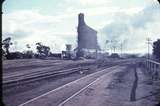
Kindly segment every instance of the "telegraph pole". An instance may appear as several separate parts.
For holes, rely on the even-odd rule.
[[[151,44],[151,39],[149,38],[145,39],[147,40],[148,47],[148,60],[150,58],[150,54],[149,53],[150,53],[150,49],[149,45]]]
[[[17,51],[17,41],[14,42],[15,47],[15,51]]]
[[[127,39],[123,40],[120,44],[121,58],[122,56],[122,55],[124,51],[125,47],[124,49],[126,40]]]
[[[107,50],[107,46],[109,42],[109,40],[106,40],[105,43],[105,50]]]
[[[113,47],[114,53],[115,53],[116,48],[115,44]]]
[[[110,42],[110,47],[111,53],[112,55],[113,46],[112,42],[113,43],[112,39]]]
[[[120,45],[121,53],[121,58],[122,56],[123,46],[122,42]]]
[[[117,45],[117,40],[111,40],[111,45],[115,54],[116,51]]]

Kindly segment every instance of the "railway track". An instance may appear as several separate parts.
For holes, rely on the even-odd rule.
[[[10,87],[18,85],[20,85],[36,81],[44,79],[53,77],[63,75],[69,74],[77,72],[83,73],[84,70],[88,70],[90,69],[85,67],[87,66],[79,66],[77,67],[68,69],[62,68],[61,70],[59,69],[53,69],[56,67],[49,67],[45,68],[47,67],[41,69],[38,71],[34,71],[32,70],[31,72],[27,73],[27,72],[24,74],[14,75],[6,77],[3,78],[3,87]],[[117,63],[119,63],[118,61]]]
[[[18,76],[10,77],[4,81],[3,82],[3,87],[9,87],[19,85],[28,83],[44,79],[48,78],[62,75],[67,74],[69,74],[77,72],[82,72],[84,70],[89,70],[89,68],[75,67],[77,68],[73,68],[59,71],[51,71],[45,72],[47,71],[41,71],[36,73],[32,73],[21,75],[23,76]]]
[[[63,106],[63,104],[64,104],[74,97],[79,94],[86,89],[91,85],[96,82],[105,74],[109,75],[115,72],[117,72],[117,70],[114,70],[119,66],[118,65],[108,68],[102,70],[91,74],[74,81],[66,84],[55,89],[39,96],[34,98],[19,105],[20,106],[33,106],[40,105],[40,106],[42,105],[41,100],[42,99],[47,101],[43,102],[43,106],[45,105],[47,106],[50,100],[51,100],[53,104],[51,105],[58,106]],[[106,71],[106,69],[109,70],[111,71]],[[51,99],[47,98],[50,97],[51,97]]]
[[[11,76],[5,79],[5,81],[3,81],[3,88],[5,89],[4,93],[5,97],[5,102],[6,104],[10,104],[10,101],[14,100],[14,101],[11,106],[16,106],[27,101],[40,95],[42,95],[49,91],[53,89],[55,89],[66,84],[85,76],[92,75],[95,73],[100,72],[101,74],[101,71],[107,68],[107,69],[118,65],[120,66],[123,64],[119,62],[115,62],[108,64],[108,62],[104,61],[105,62],[100,62],[96,64],[95,65],[91,64],[91,66],[87,64],[87,66],[81,65],[76,65],[76,67],[72,67],[71,65],[70,69],[65,70],[67,69],[61,67],[61,70],[57,70],[53,67],[46,67],[41,70],[41,68],[39,68],[36,72],[36,70],[34,71],[32,70],[33,73],[28,74],[20,76],[14,75],[13,75],[11,79]],[[57,84],[58,80],[54,82],[52,79],[62,78],[66,76],[70,76],[70,77],[66,79],[69,81],[60,80],[60,85],[58,82]],[[78,78],[72,76],[73,75],[82,76]],[[79,84],[77,89],[80,89],[81,84]],[[82,72],[86,73],[82,75],[78,74]],[[48,68],[50,69],[46,71],[46,68]],[[69,91],[73,91],[71,89],[71,87]],[[94,69],[93,65],[94,66],[96,67]],[[88,77],[86,80],[88,81]],[[85,79],[86,78],[82,79],[85,80]],[[96,74],[95,77],[97,76]],[[39,85],[36,84],[41,84]],[[70,93],[69,95],[71,96]],[[59,104],[55,105],[56,106]],[[93,79],[95,79],[94,77]],[[40,87],[40,91],[39,89]],[[62,81],[64,82],[61,82]],[[38,88],[35,88],[36,87]],[[32,89],[33,88],[35,89]]]
[[[12,78],[17,78],[22,76],[25,77],[23,76],[33,75],[33,74],[46,72],[47,69],[47,72],[52,71],[56,71],[68,69],[68,66],[70,68],[74,68],[82,65],[80,64],[76,66],[72,65],[74,66],[63,65],[57,66],[54,65],[45,67],[32,68],[26,69],[21,69],[21,71],[13,72],[14,73],[10,72],[9,74],[4,74],[3,78],[4,80],[3,81],[7,80],[11,78],[14,79]]]

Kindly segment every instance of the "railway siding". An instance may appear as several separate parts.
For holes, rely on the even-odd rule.
[[[121,70],[122,66],[121,69],[119,66],[115,66],[113,67],[99,71],[95,73],[88,75],[77,80],[60,87],[54,90],[40,96],[24,103],[19,106],[33,106],[40,105],[38,106],[44,105],[42,106],[47,105],[45,106],[49,105],[53,105],[56,106],[68,98],[73,95],[77,92],[84,88],[84,87],[88,85],[94,81],[101,76],[109,72],[114,72],[112,71],[119,67]]]

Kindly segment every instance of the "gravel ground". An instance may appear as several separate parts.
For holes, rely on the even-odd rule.
[[[109,76],[107,75],[102,76],[100,80],[95,83],[75,97],[64,104],[63,106],[121,106],[120,102],[129,101],[130,95],[130,90],[132,87],[132,81],[134,80],[133,77],[135,77],[131,74],[129,73],[133,73],[132,71],[128,71],[127,69],[123,67],[123,69],[116,69],[120,71]],[[128,80],[125,79],[127,78]],[[131,75],[133,76],[130,76]]]
[[[46,94],[40,96],[40,97],[30,100],[32,101],[28,101],[28,102],[23,104],[22,106],[57,106],[61,103],[68,98],[69,98],[73,95],[74,95],[78,92],[86,87],[91,84],[98,80],[101,76],[107,73],[109,74],[110,73],[114,73],[112,72],[117,71],[117,67],[118,68],[121,66],[117,66],[113,67],[99,71],[95,73],[89,75],[81,78],[77,80],[67,84],[67,85],[62,86],[49,92]]]
[[[3,100],[6,105],[7,106],[16,106],[29,100],[33,98],[43,94],[58,87],[75,80],[85,76],[87,75],[111,66],[121,63],[122,62],[117,62],[113,60],[112,61],[108,60],[102,60],[98,61],[92,60],[81,60],[77,61],[67,60],[50,60],[30,59],[20,59],[18,60],[7,60],[3,61],[3,76],[5,77],[7,76],[8,77],[11,75],[23,74],[24,72],[28,72],[34,70],[36,73],[36,70],[42,69],[42,67],[45,69],[45,68],[52,67],[53,71],[59,69],[59,70],[73,68],[73,67],[77,67],[80,65],[83,67],[88,67],[90,68],[89,71],[88,71],[83,74],[78,73],[74,73],[69,75],[64,75],[57,77],[47,79],[40,81],[38,81],[31,83],[23,85],[17,86],[10,88],[3,88]],[[49,70],[43,70],[45,71],[49,71]]]
[[[151,80],[151,78],[144,74],[142,69],[138,68],[135,69],[136,66],[134,65],[130,65],[130,66],[122,71],[118,72],[113,75],[109,76],[105,75],[98,81],[88,88],[76,96],[71,99],[62,106],[159,106],[157,105],[160,100],[160,81],[156,80],[156,81]],[[135,77],[136,73],[138,78]],[[131,97],[132,94],[132,96],[134,95],[136,97]],[[135,100],[133,99],[130,98],[135,98]],[[136,88],[135,86],[136,84]]]
[[[18,60],[7,60],[3,61],[3,77],[8,77],[11,75],[24,74],[26,71],[26,73],[32,70],[37,71],[43,68],[44,68],[44,71],[48,71],[50,70],[45,70],[45,68],[52,67],[51,69],[53,70],[57,69],[61,70],[65,68],[65,69],[79,66],[80,65],[83,67],[89,67],[89,71],[88,71],[83,74],[78,73],[74,73],[69,75],[62,75],[58,77],[51,78],[40,81],[38,81],[31,83],[23,85],[17,86],[10,88],[4,88],[3,86],[3,100],[6,105],[7,106],[16,106],[24,102],[47,92],[65,84],[75,80],[92,73],[102,69],[105,68],[109,67],[113,65],[112,63],[105,63],[101,64],[103,62],[99,62],[99,64],[104,65],[97,68],[97,65],[95,65],[95,60],[86,60],[82,61],[82,60],[77,61],[67,60],[49,60],[31,59],[20,59]]]

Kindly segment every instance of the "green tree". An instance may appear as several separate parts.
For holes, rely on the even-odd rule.
[[[26,44],[26,46],[29,50],[31,48],[29,44]]]
[[[50,51],[50,47],[46,46],[45,46],[40,42],[36,43],[37,47],[36,46],[37,52],[41,55],[48,56]]]
[[[158,59],[159,62],[160,60],[160,39],[159,39],[153,43],[153,55],[154,55],[156,59]]]
[[[32,58],[34,54],[32,50],[30,48],[32,47],[28,44],[26,44],[27,49],[29,49],[23,54],[25,54],[25,58]]]
[[[43,53],[42,49],[42,45],[43,46],[41,42],[40,42],[36,43],[37,48],[36,46],[36,48],[39,55],[40,53],[40,55]]]
[[[7,55],[9,55],[10,52],[9,51],[10,46],[14,43],[11,42],[11,37],[9,37],[5,39],[2,41],[3,48],[4,48]]]

